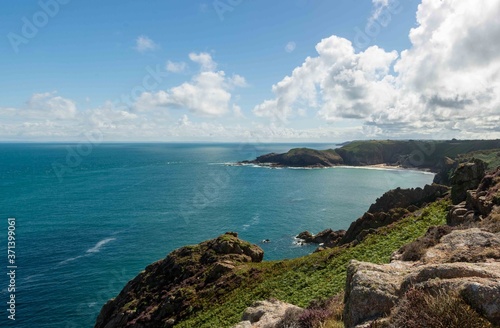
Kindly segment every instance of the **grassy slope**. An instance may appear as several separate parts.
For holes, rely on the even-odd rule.
[[[463,162],[469,161],[473,158],[479,159],[487,163],[489,171],[490,170],[492,170],[498,167],[500,167],[500,149],[495,149],[491,150],[488,150],[476,151],[459,156],[458,161]]]
[[[344,289],[345,284],[346,264],[352,259],[377,263],[387,263],[393,251],[423,235],[429,226],[445,224],[447,202],[441,201],[432,204],[418,214],[413,215],[380,230],[377,234],[368,236],[365,240],[355,247],[345,248],[334,248],[297,259],[246,265],[239,268],[238,274],[243,279],[238,288],[222,296],[223,301],[214,301],[222,297],[208,299],[198,299],[199,304],[203,306],[203,311],[195,313],[188,319],[180,323],[175,327],[228,327],[240,321],[243,310],[255,301],[272,297],[304,307],[308,305],[312,300],[331,297]],[[218,294],[215,289],[213,295]]]

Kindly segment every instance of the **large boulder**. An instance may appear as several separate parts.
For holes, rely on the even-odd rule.
[[[256,302],[251,306],[246,309],[242,317],[242,321],[232,328],[266,328],[275,327],[285,317],[285,313],[292,310],[298,312],[304,311],[303,309],[292,304],[282,302],[278,300],[272,299],[271,300],[259,301]]]
[[[496,171],[486,174],[482,180],[478,184],[477,189],[468,190],[464,191],[466,195],[464,200],[450,209],[447,219],[447,223],[452,226],[456,226],[466,224],[470,224],[474,222],[480,221],[487,217],[494,211],[499,212],[500,210],[500,167]]]
[[[479,159],[475,159],[474,161],[460,164],[456,170],[451,178],[451,195],[453,204],[458,204],[466,200],[468,190],[472,190],[477,188],[485,175],[485,172],[487,168],[487,164]]]
[[[257,246],[239,239],[236,233],[230,232],[208,241],[192,246],[183,247],[170,253],[166,258],[148,266],[144,271],[126,285],[119,295],[114,299],[109,301],[102,309],[95,324],[95,328],[129,327],[133,328],[158,327],[172,327],[177,322],[191,313],[202,309],[202,305],[196,303],[199,294],[210,293],[215,289],[221,292],[230,290],[237,287],[240,281],[234,270],[243,263],[262,261],[264,252]]]
[[[455,230],[441,238],[440,243],[426,250],[422,259],[417,262],[393,260],[390,264],[380,265],[355,261],[351,261],[348,267],[345,298],[344,321],[346,327],[354,327],[367,324],[390,314],[410,289],[420,289],[430,293],[455,293],[474,310],[481,314],[493,324],[500,324],[500,240],[499,235],[483,231],[479,229],[468,229],[466,230]]]

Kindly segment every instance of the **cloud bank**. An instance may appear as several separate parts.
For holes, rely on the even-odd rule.
[[[411,48],[399,54],[395,51],[389,52],[376,46],[357,53],[349,40],[334,36],[324,39],[316,46],[317,56],[308,58],[288,76],[272,87],[275,98],[266,100],[254,108],[255,115],[283,122],[290,120],[301,110],[306,109],[328,122],[346,119],[358,119],[363,121],[366,131],[371,131],[371,135],[384,135],[391,136],[406,135],[417,130],[423,135],[436,136],[436,134],[446,135],[454,132],[469,135],[489,133],[499,133],[500,97],[500,2],[485,0],[470,2],[455,0],[445,0],[441,1],[423,0],[418,9],[417,16],[418,26],[410,31]],[[374,17],[389,4],[389,0],[374,0],[375,8]]]

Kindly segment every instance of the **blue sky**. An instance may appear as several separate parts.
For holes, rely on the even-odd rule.
[[[238,140],[258,136],[270,141],[338,141],[369,138],[446,137],[498,137],[497,125],[484,118],[466,122],[478,108],[487,108],[489,117],[499,115],[498,97],[462,85],[450,86],[443,81],[465,72],[482,84],[491,86],[490,94],[497,95],[498,54],[480,59],[472,48],[491,47],[500,23],[494,15],[500,7],[498,0],[480,1],[467,7],[462,0],[443,0],[439,6],[435,2],[411,0],[266,1],[234,0],[196,1],[116,1],[41,0],[13,2],[0,11],[0,33],[4,36],[0,45],[0,140],[80,140],[89,131],[99,129],[106,140],[194,141],[199,140],[215,141]],[[457,69],[453,53],[440,54],[432,49],[460,47],[463,57],[472,57]],[[451,69],[430,73],[427,66],[444,61]],[[464,13],[470,16],[462,25],[452,26]],[[420,64],[422,76],[413,74]],[[478,28],[478,18],[488,29]],[[433,40],[431,35],[443,35],[441,40]],[[457,38],[457,29],[466,37]],[[479,68],[489,67],[489,74]],[[410,40],[412,28],[416,36]],[[420,82],[424,77],[430,84]]]

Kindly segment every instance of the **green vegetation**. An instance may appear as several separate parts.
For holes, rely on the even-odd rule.
[[[441,161],[443,157],[455,158],[459,155],[469,153],[475,151],[488,150],[500,148],[500,140],[461,140],[433,141],[411,140],[407,141],[385,140],[374,140],[370,141],[355,141],[335,150],[344,160],[346,164],[353,165],[390,163],[398,162],[412,166],[419,166],[429,168],[434,168]]]
[[[180,323],[175,327],[229,327],[239,321],[244,310],[255,301],[273,297],[306,308],[313,300],[324,300],[343,291],[346,277],[346,268],[349,261],[354,259],[376,263],[388,263],[392,252],[424,235],[429,227],[444,224],[449,203],[445,201],[439,201],[431,204],[424,209],[406,217],[401,220],[381,229],[375,234],[370,235],[355,247],[339,247],[327,250],[297,259],[269,262],[243,264],[237,271],[238,283],[235,288],[224,294],[223,299],[218,296],[217,290],[195,300],[196,308],[203,309],[194,313],[187,319]]]
[[[458,162],[468,162],[475,158],[476,159],[480,159],[488,165],[488,170],[493,170],[500,166],[500,149],[491,149],[493,150],[488,150],[476,151],[465,154],[458,156]]]

